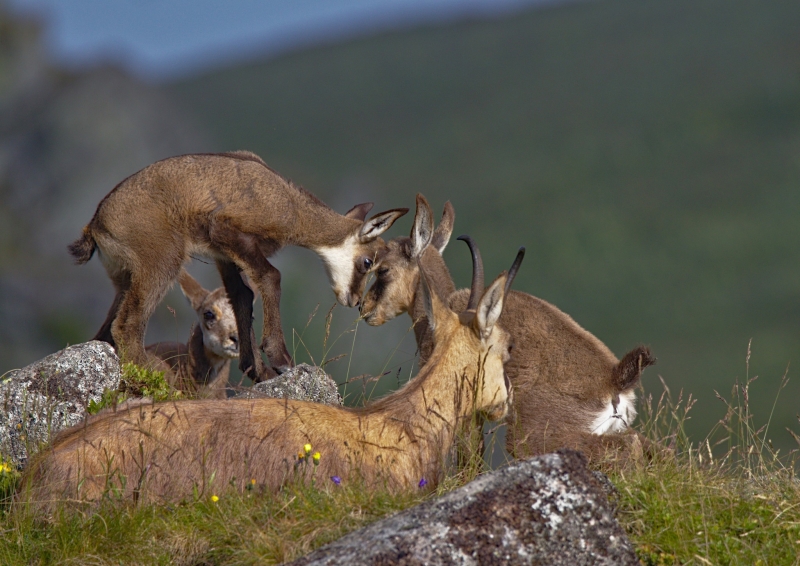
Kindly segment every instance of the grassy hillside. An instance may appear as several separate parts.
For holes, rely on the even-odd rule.
[[[712,392],[728,393],[735,379],[745,379],[748,340],[753,339],[748,375],[760,375],[752,400],[758,415],[768,416],[782,376],[800,350],[800,2],[611,0],[556,7],[501,19],[384,35],[218,72],[168,87],[212,131],[218,149],[248,148],[262,155],[272,166],[343,211],[356,202],[374,199],[379,207],[412,206],[415,192],[425,193],[437,210],[450,198],[457,211],[456,233],[468,232],[480,243],[490,275],[506,267],[520,244],[529,250],[515,287],[551,301],[608,344],[619,355],[641,342],[651,345],[660,362],[645,374],[646,385],[655,388],[659,373],[673,389],[686,388],[702,401],[688,429],[707,430],[725,411]],[[284,276],[284,328],[302,327],[316,302],[334,302],[324,285],[304,288],[298,275]],[[790,366],[790,383],[778,403],[770,428],[778,445],[790,445],[784,428],[795,423],[800,380]],[[457,241],[444,254],[461,286],[468,281],[468,254]],[[359,342],[379,335],[377,330],[359,327]]]

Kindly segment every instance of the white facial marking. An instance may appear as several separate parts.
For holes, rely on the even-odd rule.
[[[350,284],[352,280],[355,263],[355,257],[359,250],[359,245],[357,235],[350,235],[340,246],[322,247],[315,250],[322,260],[332,288],[340,304],[348,306]]]
[[[619,395],[620,401],[615,411],[610,399],[607,407],[600,412],[591,425],[590,432],[597,435],[611,433],[622,432],[628,428],[636,417],[637,413],[635,406],[636,395],[634,391],[628,391]]]

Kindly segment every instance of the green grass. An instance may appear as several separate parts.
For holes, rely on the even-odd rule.
[[[655,405],[651,395],[645,401],[644,430],[649,439],[671,447],[673,453],[660,456],[645,467],[633,467],[611,471],[610,476],[619,491],[618,518],[626,529],[642,561],[647,565],[693,564],[800,565],[800,479],[797,475],[797,449],[782,455],[770,445],[767,435],[770,422],[757,427],[749,402],[753,379],[735,385],[728,399],[718,394],[718,398],[725,407],[725,415],[701,442],[694,444],[687,439],[684,425],[695,404],[693,398],[672,400],[667,389]]]
[[[121,564],[274,564],[293,559],[381,517],[419,502],[429,494],[423,491],[397,494],[366,490],[359,485],[335,485],[330,481],[323,487],[290,486],[276,496],[247,491],[242,494],[223,491],[214,502],[210,497],[175,505],[151,505],[134,507],[109,504],[96,513],[66,513],[47,521],[38,520],[20,507],[4,512],[0,526],[5,534],[0,539],[0,563],[7,565],[22,564]]]
[[[100,401],[90,400],[86,410],[90,414],[95,414],[105,408],[113,407],[129,398],[148,397],[157,402],[181,397],[182,392],[176,390],[168,384],[164,372],[141,367],[131,362],[122,363],[120,385],[116,391],[105,390]]]
[[[722,472],[718,469],[697,467],[684,461],[658,464],[645,471],[612,474],[612,480],[621,491],[618,518],[625,527],[642,561],[648,565],[694,564],[788,565],[800,563],[800,489],[795,478],[786,473],[771,473],[752,478],[731,472]]]

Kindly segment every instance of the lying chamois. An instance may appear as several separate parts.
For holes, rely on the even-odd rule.
[[[584,451],[591,460],[601,460],[611,446],[621,448],[618,455],[625,457],[639,455],[646,441],[627,427],[636,417],[635,392],[643,369],[656,361],[647,347],[640,346],[625,355],[621,361],[600,341],[551,304],[521,291],[511,291],[499,324],[511,334],[514,352],[506,370],[515,392],[514,407],[508,424],[506,445],[509,453],[520,457],[552,451],[561,447],[572,447]],[[457,310],[467,303],[467,290],[456,291],[452,278],[441,255],[450,239],[454,220],[454,210],[448,201],[445,206],[441,223],[434,232],[431,208],[423,196],[417,195],[417,210],[411,237],[399,237],[388,241],[389,251],[376,266],[376,280],[365,296],[362,312],[367,324],[380,325],[403,312],[408,312],[415,322],[414,328],[422,364],[429,357],[432,347],[420,291],[419,264],[423,267],[441,296],[448,297],[450,306]],[[482,267],[476,250],[473,287],[483,285]]]
[[[277,375],[270,365],[264,366],[252,330],[253,293],[243,282],[239,272],[243,271],[261,292],[264,314],[264,328],[261,346],[273,366],[282,370],[294,364],[285,344],[280,321],[280,273],[267,259],[287,244],[313,249],[322,260],[339,303],[350,306],[358,306],[367,275],[377,257],[386,250],[380,235],[408,210],[395,208],[363,221],[372,203],[359,204],[344,215],[337,214],[312,194],[282,178],[254,154],[242,151],[233,153],[183,155],[156,162],[122,181],[101,201],[91,222],[84,228],[82,237],[68,247],[79,264],[84,264],[97,251],[117,292],[106,319],[95,338],[112,344],[130,360],[144,366],[148,360],[143,341],[149,317],[191,255],[203,255],[215,260],[235,314],[240,342],[240,369],[257,381]]]
[[[198,322],[192,328],[188,344],[173,342],[161,342],[147,346],[146,351],[158,357],[163,363],[153,369],[163,370],[170,385],[192,397],[225,399],[230,367],[230,360],[239,356],[239,342],[234,313],[224,289],[220,287],[213,291],[206,290],[187,272],[182,269],[179,276],[180,288],[197,314]]]
[[[398,391],[361,409],[348,409],[285,399],[242,399],[164,402],[159,404],[133,404],[115,411],[109,409],[84,424],[62,431],[38,457],[26,473],[23,489],[31,490],[32,500],[46,507],[59,500],[96,500],[107,493],[137,500],[175,500],[206,492],[217,493],[231,485],[241,490],[253,480],[264,489],[275,490],[292,477],[298,461],[296,455],[307,442],[323,455],[314,473],[317,478],[361,476],[367,485],[385,484],[393,488],[408,488],[423,480],[436,486],[459,431],[476,411],[498,420],[507,414],[509,391],[503,365],[509,358],[508,334],[495,324],[501,314],[506,295],[522,259],[522,249],[508,272],[501,273],[485,292],[469,296],[470,308],[458,314],[449,309],[428,282],[425,270],[421,269],[420,301],[432,330],[433,350],[416,377]]]

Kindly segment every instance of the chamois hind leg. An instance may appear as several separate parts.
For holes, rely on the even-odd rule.
[[[264,325],[260,349],[266,353],[273,367],[282,370],[293,366],[293,360],[286,347],[280,317],[280,273],[266,258],[257,238],[241,231],[222,222],[217,222],[213,226],[209,234],[214,245],[232,260],[241,270],[245,272],[257,287],[261,295],[264,315]],[[248,336],[249,332],[244,335],[239,328],[240,336]],[[230,296],[231,301],[237,300],[234,296]],[[240,359],[240,368],[245,360]],[[257,377],[258,381],[265,377]],[[249,321],[243,321],[246,325]]]
[[[125,294],[130,286],[130,273],[126,271],[118,274],[109,274],[112,279],[116,292],[115,297],[109,310],[106,318],[101,327],[92,339],[102,341],[109,343],[112,347],[116,348],[116,344],[111,331],[112,325],[118,314],[119,308]]]
[[[165,296],[170,284],[176,279],[180,268],[180,263],[156,275],[151,272],[147,274],[132,273],[128,290],[123,294],[116,317],[111,326],[111,333],[119,355],[132,362],[144,367],[151,367],[153,361],[160,366],[160,361],[155,356],[151,357],[145,350],[144,345],[145,333],[149,319],[157,306]]]
[[[242,280],[239,267],[235,263],[227,261],[217,261],[217,266],[222,278],[228,297],[233,309],[236,321],[240,344],[239,366],[243,374],[256,381],[261,381],[278,375],[269,367],[265,368],[259,352],[256,347],[255,334],[252,326],[254,293]]]

